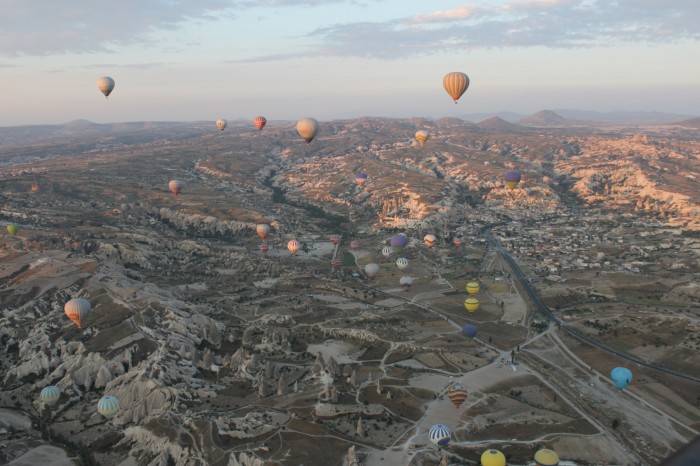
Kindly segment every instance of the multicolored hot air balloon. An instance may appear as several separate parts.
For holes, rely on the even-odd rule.
[[[378,273],[380,268],[379,267],[376,263],[369,263],[364,267],[365,272],[370,280],[375,278],[376,277]]]
[[[98,402],[97,408],[97,412],[106,418],[112,418],[116,413],[119,409],[120,404],[118,399],[115,397],[110,395],[106,395],[101,398]]]
[[[479,291],[480,287],[479,283],[475,282],[468,282],[466,286],[466,291],[472,296],[476,295]]]
[[[505,455],[501,452],[497,450],[493,449],[489,449],[482,454],[481,459],[481,466],[506,466],[506,460]]]
[[[363,187],[368,178],[367,174],[363,173],[358,173],[355,175],[355,179],[358,185],[358,186]]]
[[[169,183],[169,188],[174,195],[177,196],[180,194],[182,188],[182,184],[183,183],[178,180],[171,180]]]
[[[302,138],[309,144],[314,139],[318,132],[320,127],[318,121],[313,118],[303,118],[298,121],[296,125],[297,131]]]
[[[266,224],[257,224],[256,227],[256,232],[260,239],[265,240],[270,231],[270,225]]]
[[[287,245],[287,249],[291,252],[292,255],[296,255],[300,247],[300,242],[296,240],[290,240]]]
[[[409,276],[402,276],[400,279],[400,286],[404,288],[407,292],[409,289],[412,285],[413,281],[411,277]]]
[[[393,248],[390,246],[386,246],[382,248],[382,255],[386,258],[390,257],[393,252]]]
[[[10,223],[12,224],[8,224],[6,228],[8,233],[12,236],[14,236],[19,232],[20,228],[20,226],[19,225],[15,223]]]
[[[218,129],[222,131],[226,128],[227,124],[227,121],[223,119],[220,119],[216,121],[216,125]]]
[[[540,449],[535,453],[534,458],[536,466],[559,466],[560,459],[557,453],[550,449]]]
[[[360,242],[357,240],[352,240],[350,244],[351,249],[355,250],[359,248],[360,246]]]
[[[415,138],[421,148],[423,148],[425,143],[429,138],[430,137],[430,133],[428,131],[424,130],[420,130],[415,133]]]
[[[331,234],[329,237],[330,242],[334,245],[335,245],[339,244],[342,238],[342,235],[338,234]]]
[[[55,405],[60,398],[61,392],[59,388],[53,385],[49,385],[43,389],[40,393],[40,400],[49,406]]]
[[[429,428],[428,435],[431,442],[439,447],[442,447],[448,444],[451,438],[451,431],[446,425],[438,423]]]
[[[265,126],[267,121],[265,117],[261,116],[258,116],[254,118],[253,122],[255,126],[258,130],[262,130]]]
[[[469,297],[471,298],[467,298],[464,302],[465,309],[470,312],[475,312],[479,307],[479,301],[475,298]]]
[[[436,235],[429,234],[427,235],[425,235],[424,240],[425,245],[429,248],[432,248],[435,244],[437,240],[435,236]]]
[[[455,406],[457,408],[459,408],[463,402],[467,399],[468,393],[466,389],[459,385],[455,385],[457,386],[452,387],[448,390],[447,395],[450,400]]]
[[[505,173],[504,178],[505,183],[507,188],[512,190],[517,187],[521,180],[521,175],[518,171],[514,170],[510,170]]]
[[[468,323],[463,326],[461,331],[463,335],[464,336],[468,338],[474,338],[477,334],[477,327],[474,325]]]
[[[266,243],[262,243],[261,245],[260,243],[259,249],[263,254],[267,254],[269,252],[270,248],[270,246]]]
[[[463,241],[461,238],[457,237],[456,236],[453,240],[453,243],[456,248],[460,248],[463,243]]]
[[[409,263],[408,259],[404,258],[400,258],[396,260],[396,264],[399,270],[404,270],[408,267]]]
[[[115,86],[115,81],[110,77],[105,76],[101,77],[97,80],[97,87],[105,96],[107,98],[113,90]]]
[[[470,83],[469,78],[465,73],[459,72],[450,72],[445,75],[443,79],[443,86],[447,92],[456,104],[458,99],[462,96],[467,89]]]
[[[64,312],[76,325],[80,330],[81,326],[81,322],[84,322],[91,309],[91,305],[89,301],[83,298],[73,298],[67,302],[64,306]]]
[[[619,389],[623,389],[631,382],[632,378],[632,373],[629,369],[622,367],[615,367],[611,372],[610,376],[613,382]]]

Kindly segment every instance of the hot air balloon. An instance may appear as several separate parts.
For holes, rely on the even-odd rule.
[[[405,288],[406,292],[412,285],[413,281],[411,277],[409,276],[402,276],[400,279],[400,286],[404,288]]]
[[[258,116],[254,118],[253,122],[255,126],[258,130],[262,130],[265,126],[267,121],[265,117],[261,116]]]
[[[481,466],[506,466],[506,460],[505,455],[501,452],[497,450],[493,449],[489,449],[482,454],[481,459]]]
[[[83,298],[73,298],[67,302],[64,306],[64,311],[67,316],[75,323],[78,328],[81,328],[81,322],[84,322],[91,309],[91,305],[89,301]]]
[[[106,395],[101,398],[98,402],[97,408],[97,412],[106,418],[112,418],[116,413],[119,409],[120,404],[118,399],[115,397],[110,395]]]
[[[436,242],[437,241],[435,235],[429,234],[427,235],[425,235],[424,240],[425,245],[429,248],[432,248]]]
[[[423,130],[420,130],[415,133],[415,138],[416,140],[419,144],[421,148],[424,147],[425,142],[429,139],[430,135],[431,134],[427,131]]]
[[[408,259],[404,258],[400,258],[396,260],[396,264],[399,270],[405,270],[408,266],[409,262]]]
[[[226,128],[227,124],[226,120],[222,119],[220,119],[216,121],[216,125],[218,129],[222,131]]]
[[[300,247],[300,242],[296,240],[290,240],[287,245],[287,249],[291,252],[292,255],[296,255]]]
[[[270,225],[266,224],[257,224],[256,227],[256,232],[261,239],[265,240],[270,231]]]
[[[300,136],[309,144],[314,138],[317,134],[319,130],[319,125],[318,121],[313,118],[304,118],[297,121],[296,128]]]
[[[334,245],[338,245],[342,238],[343,237],[339,234],[331,234],[329,237],[330,242]]]
[[[475,298],[469,297],[471,298],[467,298],[464,302],[464,305],[467,311],[471,312],[475,312],[479,307],[479,301]]]
[[[382,255],[386,258],[390,257],[393,251],[392,247],[390,246],[386,246],[382,248]]]
[[[613,382],[618,388],[623,389],[631,382],[632,378],[632,373],[629,369],[622,367],[617,367],[612,370],[610,375]]]
[[[340,259],[333,259],[331,262],[331,266],[333,270],[339,270],[341,267],[342,263]]]
[[[8,233],[12,236],[14,236],[19,232],[20,228],[16,223],[10,223],[12,224],[8,224],[6,228]]]
[[[261,245],[260,243],[259,249],[263,254],[267,254],[270,249],[270,246],[266,243],[262,243]]]
[[[477,335],[477,327],[474,325],[468,323],[463,326],[461,331],[464,337],[473,338]]]
[[[359,248],[360,246],[360,242],[356,240],[352,240],[350,244],[351,249],[355,250]]]
[[[479,283],[475,282],[468,282],[466,286],[466,291],[472,296],[476,295],[479,291],[480,287]]]
[[[370,279],[374,279],[377,275],[379,271],[379,266],[375,263],[367,263],[365,267],[365,272],[369,278]]]
[[[456,248],[462,247],[461,246],[463,242],[461,238],[457,237],[456,236],[453,240],[453,243]]]
[[[169,188],[174,195],[177,196],[180,194],[182,186],[182,182],[178,180],[171,180],[169,183]]]
[[[470,83],[469,78],[465,73],[459,72],[450,72],[445,75],[443,79],[443,85],[448,94],[450,95],[456,104],[458,99],[462,96],[467,89]]]
[[[363,173],[359,173],[355,175],[355,179],[358,185],[358,186],[363,187],[363,186],[367,180],[368,177],[367,174]]]
[[[459,408],[463,402],[467,399],[468,393],[466,389],[459,385],[455,385],[457,386],[452,387],[448,390],[447,395],[450,400],[455,406],[457,408]]]
[[[451,432],[449,428],[443,424],[436,424],[429,428],[428,435],[431,442],[439,447],[442,447],[448,444],[451,438]]]
[[[521,180],[521,175],[518,171],[514,170],[510,170],[505,173],[504,177],[505,183],[508,189],[513,189],[517,187]]]
[[[560,459],[557,453],[552,450],[548,449],[540,449],[535,453],[534,458],[536,466],[558,466]]]
[[[395,252],[406,246],[408,243],[408,239],[406,236],[402,235],[397,235],[392,237],[391,237],[389,241],[389,245],[393,248]]]
[[[105,96],[107,98],[113,90],[115,86],[115,81],[111,77],[103,76],[105,77],[100,77],[97,81],[98,88]]]
[[[61,393],[59,388],[53,385],[49,385],[43,389],[40,393],[40,400],[49,406],[52,406],[56,404],[60,397]]]

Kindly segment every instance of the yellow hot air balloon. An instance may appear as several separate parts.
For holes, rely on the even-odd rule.
[[[317,134],[319,130],[319,125],[318,121],[313,118],[308,117],[299,120],[296,125],[296,128],[300,136],[309,144],[314,138]]]
[[[493,449],[489,449],[484,452],[481,457],[481,466],[506,466],[506,460],[505,455],[501,452],[497,450]]]
[[[105,76],[99,78],[97,82],[98,89],[104,94],[106,98],[108,97],[113,90],[115,86],[115,81],[110,77]]]
[[[430,135],[431,134],[427,131],[423,130],[420,130],[415,133],[415,138],[416,140],[419,144],[421,148],[424,147],[425,142],[429,139]]]
[[[479,292],[480,288],[479,283],[475,282],[468,282],[466,286],[466,291],[472,296],[473,296]]]
[[[548,449],[539,449],[535,454],[534,459],[537,466],[558,466],[560,459],[556,452],[552,450]]]
[[[7,225],[7,229],[8,233],[12,236],[14,236],[18,233],[20,229],[19,225],[15,224],[16,223],[12,223]]]
[[[91,305],[89,301],[83,298],[75,298],[70,300],[65,304],[64,309],[65,314],[74,322],[79,329],[81,328],[81,322],[84,322],[87,316],[91,309]]]
[[[462,96],[467,89],[470,83],[469,78],[465,73],[459,72],[450,72],[445,75],[443,79],[443,85],[448,94],[450,95],[456,104],[458,99]]]
[[[475,312],[479,307],[479,301],[475,298],[470,297],[465,300],[464,305],[467,311],[471,312]]]

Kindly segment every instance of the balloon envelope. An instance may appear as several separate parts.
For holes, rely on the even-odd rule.
[[[52,406],[56,404],[60,397],[61,392],[59,388],[53,385],[49,385],[43,389],[40,394],[40,398],[42,402],[46,403],[47,405]]]
[[[67,302],[64,306],[64,313],[75,323],[78,328],[81,328],[81,322],[84,322],[91,309],[91,305],[89,301],[83,298],[73,298]]]
[[[365,267],[365,272],[370,279],[376,277],[379,271],[379,266],[375,263],[367,263]]]
[[[115,81],[110,77],[105,76],[99,78],[97,82],[98,88],[107,98],[113,90],[115,86]]]
[[[453,240],[453,242],[454,246],[458,248],[459,247],[461,246],[463,242],[461,238],[457,237],[456,236]]]
[[[477,334],[477,328],[475,325],[467,323],[462,328],[462,332],[463,336],[470,338],[474,338]]]
[[[408,259],[404,258],[399,258],[398,260],[397,258],[396,264],[399,269],[400,270],[404,270],[408,267],[409,263]]]
[[[539,449],[535,454],[534,459],[537,466],[556,466],[560,463],[560,459],[557,453],[550,449]]]
[[[413,282],[412,278],[409,276],[402,276],[400,279],[400,286],[401,286],[407,289],[411,287]]]
[[[290,240],[287,245],[287,249],[291,252],[292,255],[295,255],[298,251],[300,247],[300,245],[299,241],[295,240]]]
[[[359,248],[360,246],[360,242],[356,240],[352,240],[350,244],[351,249],[355,250]]]
[[[103,397],[98,401],[97,412],[106,418],[110,418],[114,416],[118,410],[120,405],[119,401],[116,397],[109,395]]]
[[[617,367],[612,370],[610,375],[613,382],[618,388],[622,389],[626,387],[630,383],[632,379],[632,373],[629,369],[622,367]]]
[[[469,282],[466,286],[466,291],[472,296],[478,293],[480,289],[479,283],[475,282]]]
[[[259,250],[264,254],[266,254],[268,253],[270,248],[268,244],[267,243],[263,243],[259,246]]]
[[[397,235],[392,237],[391,237],[389,241],[389,245],[396,248],[401,248],[406,246],[408,242],[408,238],[405,236],[401,235]]]
[[[415,133],[415,138],[418,143],[419,143],[420,147],[424,147],[425,142],[429,139],[430,135],[428,131],[422,130],[420,130]]]
[[[340,234],[333,234],[329,236],[329,238],[330,242],[334,245],[336,245],[341,241],[342,237]]]
[[[258,130],[262,130],[266,124],[267,121],[265,117],[261,116],[257,116],[253,121],[253,122],[255,126]]]
[[[367,174],[363,173],[359,173],[355,175],[355,179],[358,185],[361,187],[364,185],[368,177]]]
[[[464,93],[467,89],[470,83],[468,76],[464,73],[460,72],[450,72],[445,75],[443,79],[443,86],[452,99],[457,103],[457,101]]]
[[[178,196],[181,191],[182,185],[182,183],[178,180],[171,180],[168,186],[172,193],[176,196]]]
[[[309,143],[314,139],[317,134],[319,130],[319,125],[318,121],[313,118],[304,118],[297,121],[296,128],[300,136],[308,143]]]
[[[19,232],[20,228],[16,223],[10,223],[12,224],[8,224],[6,228],[7,228],[8,233],[12,236],[14,236]]]
[[[504,176],[504,180],[506,185],[509,189],[513,189],[518,186],[521,180],[521,175],[518,171],[514,170],[508,170]]]
[[[451,432],[449,428],[443,424],[436,424],[429,428],[428,435],[431,442],[436,445],[440,447],[448,444],[451,438]]]
[[[447,393],[449,400],[454,404],[456,408],[459,408],[464,401],[465,401],[468,396],[468,392],[461,386],[457,385],[449,389]]]
[[[505,455],[501,452],[495,449],[491,449],[484,452],[481,457],[481,466],[506,466],[506,460]]]
[[[479,301],[475,298],[467,298],[464,303],[464,305],[467,311],[471,312],[475,312],[479,307]]]
[[[266,224],[259,224],[257,225],[256,226],[256,232],[260,238],[264,240],[266,238],[270,231],[270,225]]]
[[[216,121],[216,127],[222,131],[226,128],[227,124],[226,120],[222,119],[220,119]]]
[[[429,234],[424,237],[424,242],[428,248],[432,248],[436,242],[436,238],[435,235]]]

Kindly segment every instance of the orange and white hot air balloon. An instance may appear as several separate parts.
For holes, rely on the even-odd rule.
[[[83,298],[73,298],[67,302],[64,306],[64,311],[67,316],[75,323],[78,328],[81,328],[81,322],[84,322],[91,309],[91,305],[89,301]]]
[[[270,225],[266,224],[258,224],[256,227],[256,232],[261,239],[265,240],[270,231]]]
[[[456,104],[458,99],[462,96],[467,89],[470,83],[469,78],[465,73],[459,72],[450,72],[443,77],[443,85],[448,94],[450,95]]]
[[[254,118],[253,122],[255,126],[258,130],[262,130],[265,126],[267,121],[265,117],[261,116],[258,116]]]
[[[177,196],[180,194],[182,186],[182,182],[178,180],[171,180],[169,183],[169,188],[174,195]]]
[[[300,247],[300,245],[299,241],[295,240],[290,240],[287,245],[287,249],[291,252],[292,255],[296,255]]]
[[[432,248],[435,244],[437,240],[435,236],[436,235],[429,234],[427,235],[425,235],[424,240],[425,245],[429,248]]]

